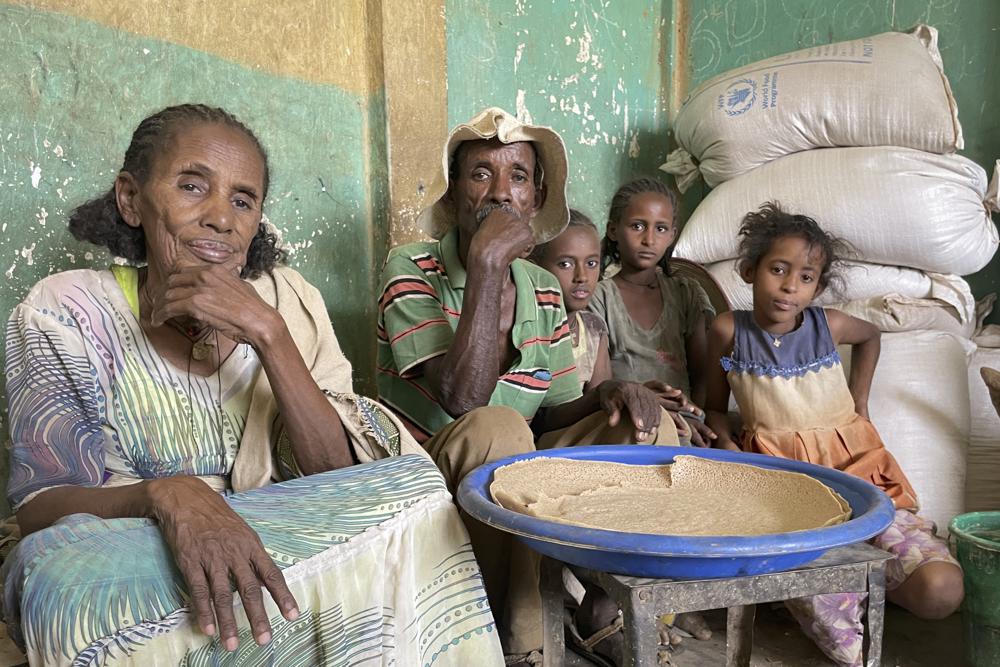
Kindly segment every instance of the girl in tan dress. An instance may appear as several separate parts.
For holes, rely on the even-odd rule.
[[[635,179],[621,186],[613,197],[602,247],[604,266],[620,265],[618,272],[598,283],[589,306],[607,325],[612,375],[615,379],[645,383],[655,391],[677,391],[690,398],[696,406],[704,403],[704,373],[707,323],[714,314],[706,293],[694,279],[672,273],[669,262],[677,235],[677,195],[659,180],[647,177]],[[701,408],[684,411],[687,422],[680,425],[679,430],[688,434],[691,444],[707,446],[715,435],[704,424]]]

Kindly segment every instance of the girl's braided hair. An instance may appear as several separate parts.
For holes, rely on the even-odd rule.
[[[266,150],[252,131],[225,110],[200,104],[184,104],[166,108],[144,119],[133,133],[121,170],[132,174],[140,184],[145,182],[151,172],[154,161],[170,139],[187,124],[219,124],[241,131],[258,150],[264,165],[264,190],[261,201],[266,199],[269,182],[269,170]],[[68,226],[74,238],[106,248],[114,255],[135,263],[143,263],[146,259],[145,237],[142,228],[129,226],[119,213],[114,186],[108,192],[77,207],[70,216]],[[248,249],[246,261],[240,277],[252,279],[286,261],[286,253],[278,247],[279,239],[267,224],[261,224]]]
[[[610,227],[620,222],[632,198],[637,195],[647,193],[656,193],[669,199],[675,222],[678,214],[679,198],[675,190],[657,179],[650,177],[640,177],[622,185],[616,192],[612,199],[609,211],[607,226]],[[620,263],[621,259],[618,243],[610,238],[606,230],[602,245],[601,277],[610,265]],[[673,243],[666,251],[659,264],[665,275],[670,275],[669,261],[673,251]]]

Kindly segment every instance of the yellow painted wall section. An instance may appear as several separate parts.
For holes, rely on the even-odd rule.
[[[383,2],[383,54],[388,137],[391,232],[391,246],[426,238],[416,225],[416,216],[430,202],[424,201],[425,187],[441,157],[441,151],[448,133],[444,0],[422,0],[418,2]]]
[[[128,2],[117,0],[23,0],[17,4],[79,17],[139,35],[163,40],[203,51],[249,67],[260,69],[272,74],[297,78],[315,83],[332,84],[356,94],[367,95],[381,86],[381,70],[370,66],[368,56],[369,42],[367,26],[372,4],[363,0],[199,0],[167,0]]]

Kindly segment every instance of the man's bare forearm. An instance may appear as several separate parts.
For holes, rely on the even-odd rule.
[[[453,342],[446,354],[425,362],[424,371],[440,404],[449,415],[456,418],[474,409],[488,404],[501,372],[499,347],[497,340],[501,315],[501,303],[505,278],[510,269],[469,270],[462,311]]]

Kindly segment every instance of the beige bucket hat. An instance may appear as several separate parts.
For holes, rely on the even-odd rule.
[[[535,126],[522,123],[515,117],[496,107],[483,110],[467,123],[456,126],[451,132],[445,145],[441,165],[427,190],[427,196],[432,203],[418,215],[418,225],[435,239],[441,239],[456,223],[453,208],[442,200],[449,187],[449,168],[456,149],[462,142],[496,137],[505,144],[524,141],[533,142],[542,170],[546,193],[545,201],[532,222],[536,243],[543,243],[557,236],[567,226],[569,216],[565,192],[568,168],[565,146],[559,135],[549,127]]]

